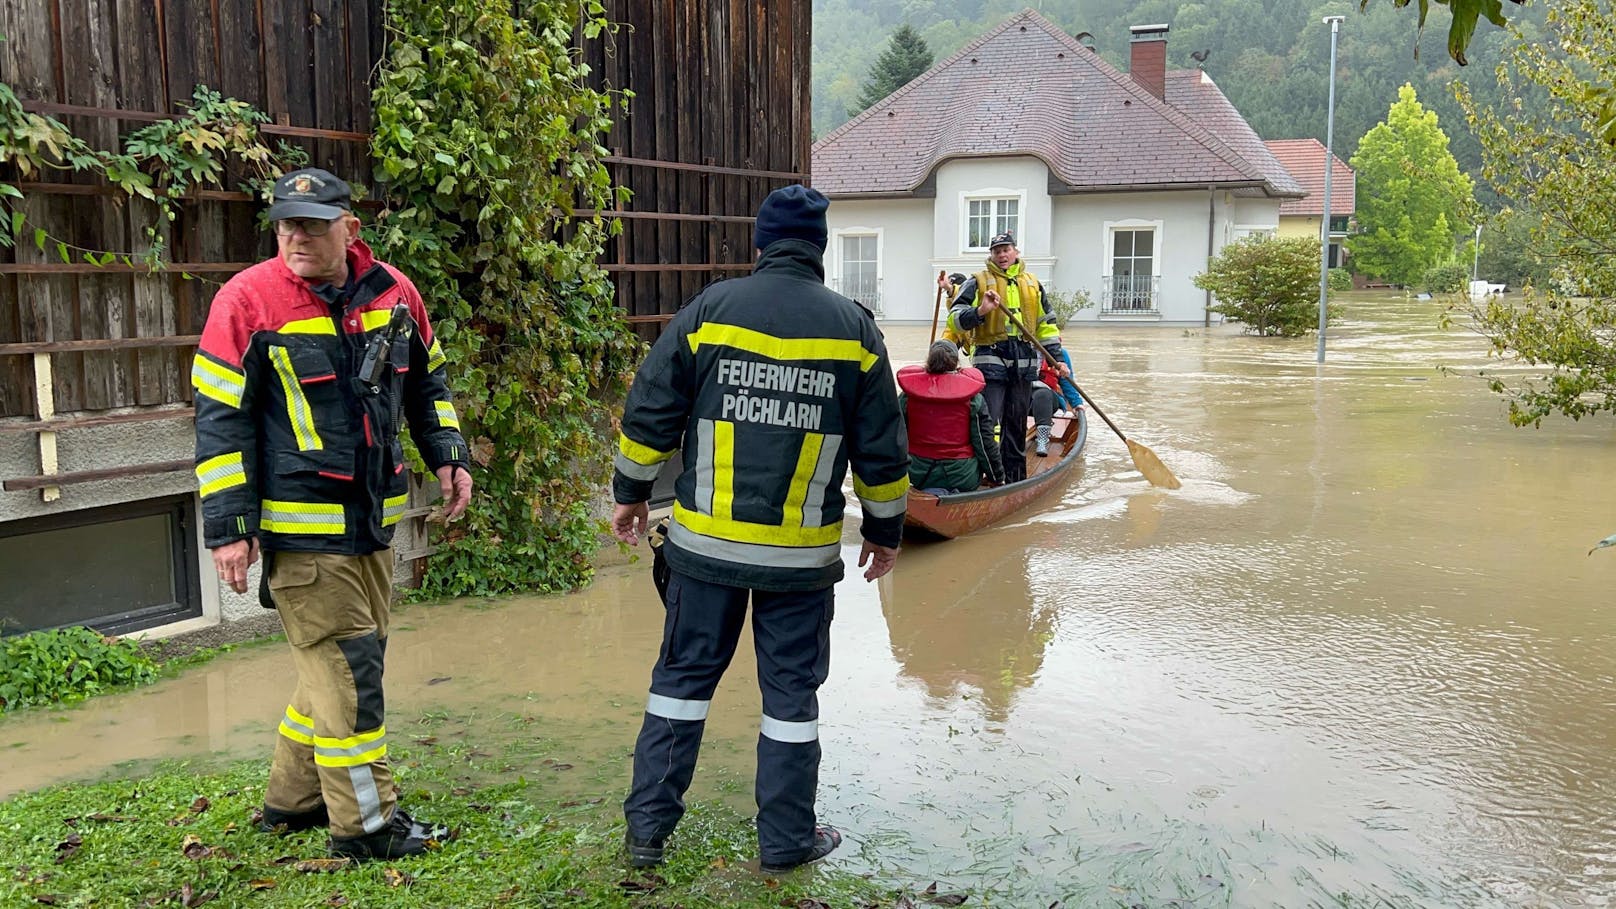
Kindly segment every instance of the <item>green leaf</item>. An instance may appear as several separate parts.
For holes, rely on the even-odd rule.
[[[12,185],[4,183],[0,183],[0,197],[23,198],[22,192],[16,187]]]
[[[41,228],[36,228],[34,232],[34,243],[40,252],[44,251],[47,234],[45,230]]]
[[[21,209],[12,211],[11,222],[11,235],[20,237],[26,220],[26,215]]]
[[[71,253],[68,246],[65,242],[59,241],[56,244],[56,250],[59,257],[64,264],[72,264],[73,260]]]

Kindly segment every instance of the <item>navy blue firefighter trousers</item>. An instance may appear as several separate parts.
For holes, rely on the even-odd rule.
[[[816,817],[814,808],[820,760],[817,690],[829,674],[829,632],[833,614],[833,588],[798,592],[770,592],[704,582],[672,571],[665,596],[666,615],[662,647],[652,674],[649,700],[635,748],[632,787],[623,807],[631,837],[660,842],[672,832],[685,811],[683,796],[691,782],[712,697],[735,652],[750,598],[763,711],[757,746],[756,794],[760,856],[764,863],[791,863],[807,855],[813,846]]]

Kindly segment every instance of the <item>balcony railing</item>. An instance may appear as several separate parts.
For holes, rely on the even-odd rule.
[[[882,297],[882,279],[865,277],[843,277],[834,279],[829,282],[831,289],[864,305],[878,316],[883,316]]]
[[[1106,278],[1101,303],[1101,314],[1133,314],[1152,315],[1158,313],[1158,299],[1160,276],[1150,275],[1115,275]]]

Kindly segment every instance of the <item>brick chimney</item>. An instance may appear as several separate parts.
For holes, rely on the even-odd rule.
[[[1168,24],[1136,25],[1131,27],[1129,73],[1134,81],[1160,99],[1165,100],[1165,82]]]

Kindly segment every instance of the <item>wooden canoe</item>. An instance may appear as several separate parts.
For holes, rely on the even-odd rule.
[[[1028,479],[997,487],[986,487],[968,492],[939,495],[912,489],[908,492],[905,528],[907,537],[951,539],[992,525],[1061,485],[1060,481],[1076,463],[1086,441],[1087,429],[1086,411],[1080,409],[1074,417],[1056,416],[1052,429],[1048,457],[1034,455],[1030,437],[1027,446]]]

